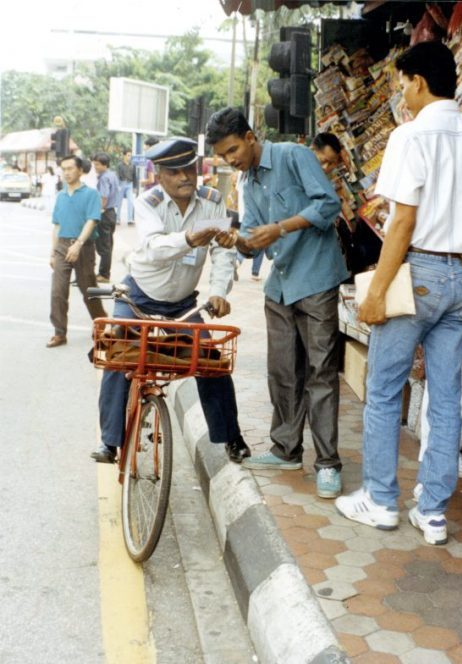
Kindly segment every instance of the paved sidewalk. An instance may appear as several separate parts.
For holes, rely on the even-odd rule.
[[[448,512],[450,537],[447,546],[433,547],[425,544],[422,534],[407,522],[407,510],[413,505],[412,492],[417,470],[418,440],[403,428],[400,452],[401,520],[399,530],[388,532],[353,524],[337,514],[332,501],[316,498],[315,491],[314,457],[309,430],[306,429],[304,467],[301,471],[253,471],[254,476],[285,541],[318,599],[342,646],[355,664],[427,664],[462,663],[462,521],[461,480]],[[271,412],[266,383],[266,335],[263,311],[262,282],[251,281],[249,263],[245,262],[230,297],[233,309],[229,322],[240,326],[243,331],[238,344],[238,363],[235,375],[241,427],[255,455],[270,448],[269,429]],[[361,474],[361,439],[363,406],[346,384],[342,382],[340,421],[340,451],[344,465],[343,478],[346,493],[359,487]]]

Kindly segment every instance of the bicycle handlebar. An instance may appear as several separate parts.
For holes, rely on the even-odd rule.
[[[132,310],[138,318],[146,320],[172,320],[180,322],[186,322],[192,316],[202,311],[206,311],[212,319],[215,315],[215,310],[212,304],[208,301],[189,310],[183,316],[176,318],[168,317],[160,315],[149,315],[142,312],[130,298],[128,294],[130,289],[127,285],[122,284],[103,287],[87,287],[87,293],[90,299],[99,298],[109,298],[123,302],[129,305]]]

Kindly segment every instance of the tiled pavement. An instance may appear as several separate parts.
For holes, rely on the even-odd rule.
[[[336,512],[332,501],[317,498],[315,494],[314,458],[309,431],[305,434],[304,470],[253,472],[280,530],[337,634],[340,641],[354,664],[427,664],[462,663],[462,480],[458,486],[448,511],[450,539],[445,547],[433,547],[425,544],[422,535],[407,522],[407,509],[413,505],[412,494],[417,468],[418,440],[403,428],[400,451],[401,521],[398,531],[385,532],[347,521]],[[243,332],[239,341],[237,369],[235,375],[241,426],[254,454],[264,451],[270,447],[269,430],[271,411],[266,384],[266,339],[261,283],[251,281],[248,262],[240,268],[241,276],[231,295],[233,313],[230,322],[241,326]],[[346,493],[360,485],[361,457],[362,405],[344,382],[341,389],[340,429],[340,451],[344,465],[343,478]]]

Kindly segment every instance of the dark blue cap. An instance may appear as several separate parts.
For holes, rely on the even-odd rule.
[[[196,162],[198,158],[196,152],[197,142],[187,138],[182,137],[178,138],[172,138],[158,143],[148,150],[145,154],[154,164],[168,168],[182,168],[190,165]]]

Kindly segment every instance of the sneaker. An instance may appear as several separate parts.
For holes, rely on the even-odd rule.
[[[316,483],[318,497],[325,498],[336,498],[341,492],[342,487],[341,478],[341,472],[333,468],[322,468],[317,472]]]
[[[416,504],[419,500],[423,490],[423,484],[421,483],[417,483],[413,490],[413,499]]]
[[[270,452],[266,452],[266,453],[256,456],[244,459],[242,463],[243,466],[249,469],[260,470],[270,470],[274,469],[293,470],[298,470],[302,468],[302,462],[286,461],[279,458]]]
[[[411,524],[423,532],[425,541],[429,544],[434,545],[442,545],[446,544],[448,540],[447,531],[447,522],[444,514],[438,515],[425,515],[420,513],[417,506],[409,511],[408,517]]]
[[[397,528],[399,523],[399,513],[397,510],[376,504],[367,491],[362,488],[348,496],[342,496],[336,499],[335,504],[338,512],[343,516],[351,520],[356,521],[383,530],[393,530]]]
[[[256,275],[252,274],[251,276],[252,280],[257,281],[261,281],[261,277],[258,275]]]
[[[110,283],[110,279],[99,274],[96,277],[96,281],[99,283]]]

